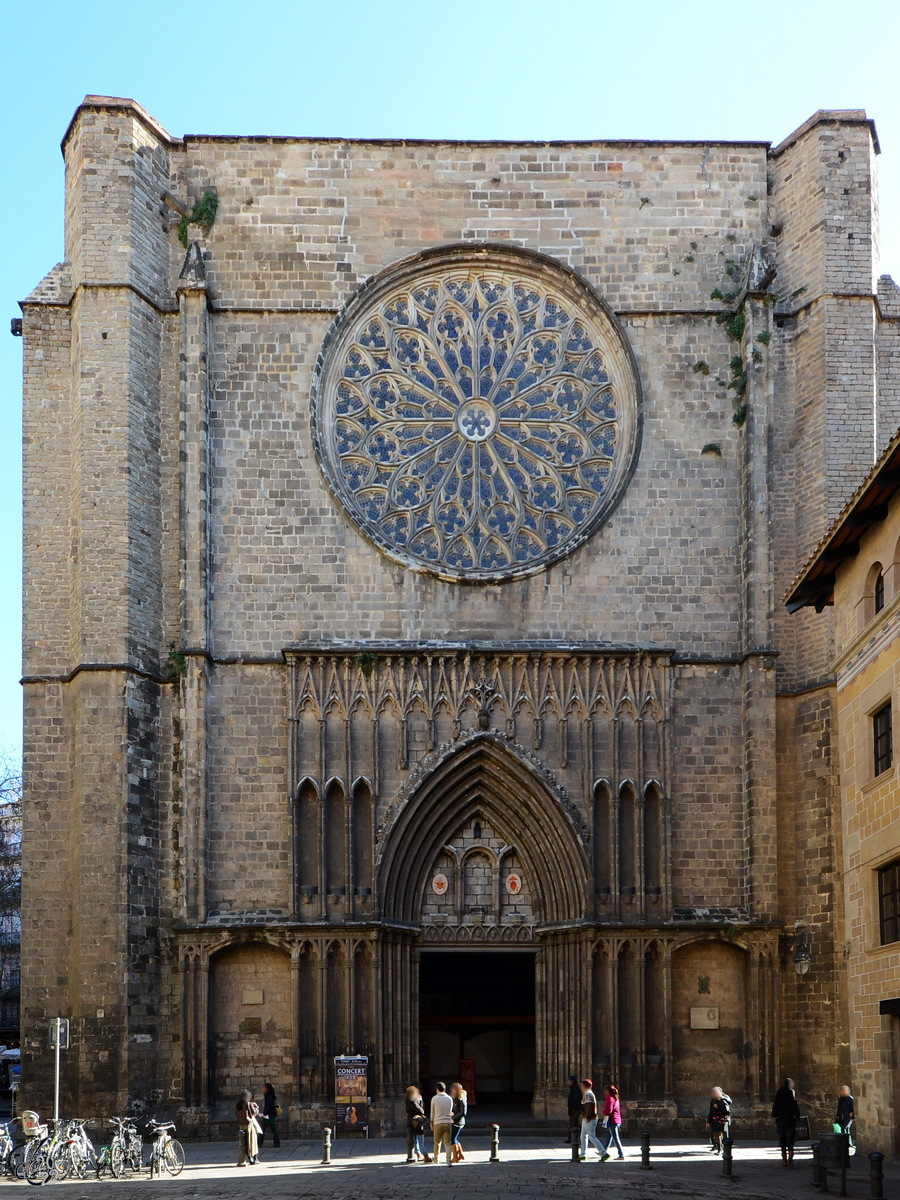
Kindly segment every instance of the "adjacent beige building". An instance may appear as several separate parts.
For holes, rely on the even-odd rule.
[[[833,668],[842,815],[842,847],[851,1075],[847,1078],[856,1099],[857,1137],[862,1147],[900,1154],[900,783],[898,779],[900,665],[900,435],[893,440],[825,538],[787,599],[792,607],[805,604],[820,611],[833,604],[837,655]]]
[[[877,268],[875,128],[864,112],[819,112],[777,147],[767,142],[467,142],[171,135],[130,99],[87,96],[64,135],[66,256],[23,303],[25,366],[25,824],[23,858],[23,1096],[46,1106],[53,1076],[44,1023],[57,1013],[73,1020],[63,1106],[78,1113],[119,1111],[138,1099],[192,1127],[231,1113],[236,1091],[271,1078],[296,1128],[314,1129],[328,1113],[335,1054],[367,1054],[373,1131],[393,1128],[405,1086],[474,1065],[479,1105],[520,1103],[558,1120],[570,1072],[616,1081],[641,1127],[694,1130],[715,1084],[732,1094],[744,1129],[771,1133],[770,1098],[783,1072],[796,1078],[806,1110],[825,1120],[849,1062],[840,805],[832,743],[834,643],[829,615],[788,615],[779,600],[900,423],[900,292]],[[808,973],[793,969],[803,938],[812,952]]]

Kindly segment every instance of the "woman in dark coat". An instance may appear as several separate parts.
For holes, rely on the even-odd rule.
[[[277,1102],[275,1090],[270,1082],[265,1082],[262,1089],[263,1103],[260,1121],[262,1131],[258,1139],[258,1143],[261,1148],[267,1131],[270,1126],[273,1134],[273,1144],[276,1149],[280,1147],[280,1138],[276,1122],[277,1112]]]
[[[427,1123],[422,1096],[418,1088],[412,1085],[406,1089],[405,1098],[405,1103],[407,1122],[407,1149],[408,1161],[412,1161],[412,1154],[415,1150],[417,1161],[429,1163],[433,1160],[425,1151],[424,1132]]]
[[[772,1117],[775,1119],[783,1166],[793,1165],[796,1121],[800,1114],[799,1106],[795,1095],[793,1079],[786,1078],[782,1087],[776,1092],[772,1109]]]

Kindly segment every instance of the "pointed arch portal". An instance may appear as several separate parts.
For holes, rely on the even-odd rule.
[[[387,835],[378,868],[381,918],[411,924],[419,923],[422,897],[433,862],[453,835],[467,819],[480,813],[517,848],[530,879],[538,925],[560,926],[584,920],[588,912],[588,859],[583,841],[561,801],[531,766],[492,737],[476,738],[449,755],[426,776],[399,811]]]
[[[482,1102],[533,1100],[535,1111],[541,1112],[543,1099],[585,1056],[579,989],[557,987],[559,978],[578,978],[589,907],[589,862],[583,838],[553,783],[514,750],[490,734],[470,739],[433,765],[412,789],[387,830],[377,868],[381,920],[397,927],[450,935],[409,945],[409,977],[421,999],[406,1017],[397,1011],[397,1035],[410,1038],[418,1054],[417,1077],[430,1086],[439,1075],[462,1072],[462,1060],[473,1060]],[[456,865],[456,886],[468,887],[472,872],[493,873],[493,883],[481,883],[483,896],[494,894],[494,903],[467,909],[461,894],[448,906],[453,924],[431,929],[423,919],[423,904],[431,894],[431,877],[441,858]],[[504,862],[512,862],[528,893],[529,916],[503,908],[506,889],[500,881]],[[384,994],[386,1010],[394,1002]]]

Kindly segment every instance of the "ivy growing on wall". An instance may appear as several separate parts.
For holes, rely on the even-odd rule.
[[[207,230],[211,227],[215,220],[218,206],[217,196],[211,190],[206,190],[201,200],[196,203],[189,215],[183,215],[179,223],[178,232],[179,241],[186,248],[188,244],[188,231],[191,224],[197,225]]]

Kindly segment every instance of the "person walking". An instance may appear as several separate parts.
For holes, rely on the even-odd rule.
[[[257,1137],[260,1128],[257,1119],[259,1107],[253,1100],[252,1092],[245,1089],[235,1107],[238,1129],[238,1167],[243,1167],[248,1164],[256,1164],[258,1152]]]
[[[466,1123],[467,1109],[467,1093],[459,1081],[451,1084],[450,1095],[453,1101],[451,1139],[451,1150],[453,1162],[458,1163],[464,1160],[464,1154],[460,1142],[461,1132]]]
[[[730,1098],[726,1096],[721,1087],[713,1087],[710,1094],[711,1100],[707,1120],[707,1126],[710,1130],[711,1150],[717,1154],[721,1152],[723,1139],[730,1121]]]
[[[850,1145],[853,1146],[851,1128],[855,1119],[854,1100],[849,1085],[840,1085],[835,1120],[835,1131],[850,1135]]]
[[[453,1114],[453,1099],[447,1094],[446,1085],[442,1082],[437,1082],[435,1094],[432,1098],[430,1108],[430,1117],[434,1141],[434,1164],[438,1164],[440,1155],[441,1147],[445,1148],[447,1165],[454,1165],[451,1150],[452,1118]]]
[[[281,1108],[278,1104],[276,1095],[273,1085],[269,1082],[265,1082],[262,1088],[262,1114],[260,1122],[261,1130],[258,1139],[259,1149],[263,1145],[267,1131],[271,1127],[273,1138],[273,1147],[276,1149],[280,1147],[281,1141],[276,1122],[277,1117],[281,1116]]]
[[[779,1088],[775,1095],[772,1110],[772,1116],[776,1123],[782,1162],[784,1166],[793,1166],[796,1121],[800,1116],[800,1109],[796,1098],[794,1080],[785,1077],[783,1086]]]
[[[604,1130],[604,1143],[601,1161],[606,1162],[610,1157],[609,1148],[614,1142],[618,1151],[618,1160],[623,1161],[625,1157],[620,1135],[621,1117],[621,1108],[617,1086],[609,1085],[603,1088],[604,1103],[602,1111],[602,1115]]]
[[[581,1114],[582,1093],[577,1078],[574,1074],[569,1076],[570,1086],[567,1098],[567,1136],[564,1143],[570,1145],[574,1139],[578,1137]]]
[[[406,1089],[405,1102],[407,1121],[407,1149],[408,1161],[414,1151],[418,1162],[432,1163],[432,1158],[425,1153],[424,1134],[426,1123],[423,1099],[418,1088],[412,1085]]]
[[[598,1117],[597,1099],[592,1089],[592,1081],[586,1078],[580,1081],[579,1088],[582,1095],[580,1130],[580,1146],[579,1161],[585,1161],[587,1154],[587,1148],[588,1142],[592,1142],[600,1155],[604,1150],[596,1134]]]

